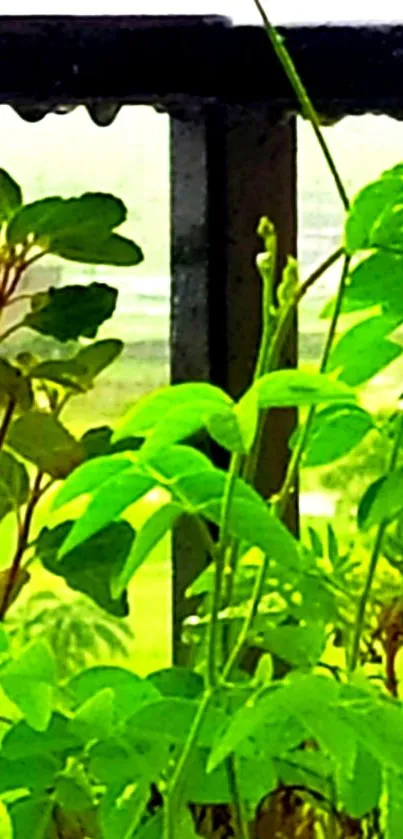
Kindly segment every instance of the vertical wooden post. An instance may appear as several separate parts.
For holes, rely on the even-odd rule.
[[[244,107],[209,106],[185,120],[171,117],[171,227],[172,247],[171,374],[173,383],[189,380],[208,381],[226,388],[233,397],[239,397],[250,382],[261,328],[261,282],[255,267],[255,255],[262,246],[255,232],[259,218],[265,214],[275,223],[279,242],[279,274],[287,254],[296,254],[296,149],[294,120],[274,122],[267,106]],[[178,526],[173,542],[173,639],[174,661],[184,663],[184,651],[180,641],[182,620],[191,610],[191,604],[184,599],[185,589],[206,563],[191,523],[185,523]],[[262,460],[257,482],[259,490],[267,495],[277,490],[281,484],[288,458],[287,440],[295,423],[294,411],[273,411],[267,423]],[[292,334],[281,361],[281,366],[294,366],[296,358],[296,336]],[[288,514],[289,526],[296,527],[296,505]]]

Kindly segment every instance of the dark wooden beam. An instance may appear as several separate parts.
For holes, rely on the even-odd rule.
[[[182,110],[199,102],[237,104],[269,103],[276,111],[297,112],[298,106],[284,74],[275,59],[263,28],[256,26],[232,26],[228,19],[219,17],[49,16],[0,16],[0,102],[15,105],[27,118],[36,119],[58,104],[141,103]],[[295,25],[280,29],[319,111],[327,119],[368,112],[383,113],[402,118],[403,24],[334,24],[328,25]]]
[[[261,282],[255,267],[255,256],[262,245],[255,232],[259,218],[267,214],[276,225],[279,239],[279,273],[287,255],[296,253],[296,152],[294,120],[274,124],[267,106],[257,106],[246,109],[212,105],[186,121],[172,119],[171,150],[172,289],[171,372],[174,383],[190,380],[211,382],[225,388],[233,397],[239,397],[250,383],[261,329]],[[181,623],[193,606],[183,597],[187,587],[204,566],[206,559],[199,547],[198,536],[191,521],[179,525],[174,537],[173,558],[173,637],[175,660],[183,663],[184,651],[180,641]],[[261,468],[258,477],[258,488],[266,495],[279,490],[288,459],[287,441],[295,423],[294,411],[272,411],[266,430]],[[280,366],[293,366],[296,361],[296,341],[294,332],[285,350]],[[294,504],[288,515],[289,525],[296,528],[296,509]]]

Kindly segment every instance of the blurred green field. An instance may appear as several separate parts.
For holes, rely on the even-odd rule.
[[[126,200],[129,216],[122,231],[135,238],[144,249],[145,260],[138,268],[119,270],[48,261],[57,270],[62,267],[62,283],[104,281],[116,286],[121,291],[115,317],[101,328],[100,337],[117,336],[125,340],[125,351],[117,363],[100,377],[95,393],[71,401],[64,418],[77,436],[89,427],[112,424],[143,394],[169,381],[169,163],[168,118],[143,107],[123,108],[112,126],[102,130],[91,123],[83,107],[66,116],[51,115],[37,124],[24,123],[6,106],[0,110],[2,136],[0,164],[22,183],[27,201],[53,194],[69,196],[91,190],[110,191]],[[302,272],[304,276],[338,244],[343,213],[329,175],[317,149],[309,125],[299,124],[299,249]],[[136,575],[130,587],[131,621],[136,636],[129,664],[141,673],[166,665],[170,656],[170,571],[169,544],[165,541]],[[323,529],[326,521],[326,499],[333,505],[342,539],[348,540],[353,526],[356,502],[365,485],[376,475],[386,454],[372,436],[350,456],[331,469],[305,470],[301,484],[306,520]],[[325,131],[351,194],[382,170],[400,161],[403,133],[401,124],[379,116],[345,120]],[[320,309],[337,282],[337,269],[333,270],[305,301],[300,314],[300,345],[303,362],[316,366],[327,324],[319,319]],[[403,366],[397,362],[361,392],[362,399],[367,406],[381,414],[393,406],[402,380]],[[0,526],[1,567],[8,565],[13,542],[12,524],[8,518]],[[63,584],[36,568],[28,591],[50,586],[68,596]],[[138,525],[155,501],[148,499],[129,512],[132,522]],[[37,529],[51,521],[48,505],[43,503],[34,523]],[[24,347],[32,347],[33,334],[23,335]]]

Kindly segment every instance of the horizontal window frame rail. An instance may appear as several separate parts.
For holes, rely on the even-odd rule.
[[[261,26],[234,26],[228,18],[217,16],[58,16],[0,16],[0,104],[10,104],[29,119],[37,119],[58,106],[84,104],[96,107],[97,103],[146,104],[185,113],[213,103],[246,106],[269,103],[274,113],[297,114],[299,109],[289,84],[276,60]],[[403,119],[403,23],[312,24],[299,24],[280,28],[316,106],[325,121],[366,113],[379,113]],[[41,103],[35,113],[32,103]]]

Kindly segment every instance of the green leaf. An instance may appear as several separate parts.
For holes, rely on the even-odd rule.
[[[46,730],[42,731],[33,730],[25,721],[19,722],[5,734],[2,743],[2,755],[8,759],[25,761],[32,758],[39,759],[48,754],[61,755],[68,753],[73,753],[82,747],[81,741],[69,729],[70,722],[68,718],[59,713],[54,713]]]
[[[141,706],[128,720],[126,726],[127,736],[137,733],[157,741],[172,744],[183,745],[186,741],[198,710],[199,702],[195,700],[173,697],[164,697]],[[210,705],[204,716],[197,742],[202,747],[208,748],[212,746],[217,734],[217,729],[221,728],[227,721],[228,717],[221,708]]]
[[[358,747],[352,779],[346,779],[342,773],[338,779],[338,792],[343,809],[351,818],[361,819],[377,806],[381,795],[382,787],[382,778],[380,766],[373,756],[362,747]]]
[[[376,246],[377,236],[377,228],[382,217],[390,217],[394,208],[402,204],[403,198],[403,180],[399,170],[393,169],[384,172],[380,178],[360,191],[352,203],[346,220],[345,231],[345,243],[347,251],[352,254],[360,250],[365,250]]]
[[[29,479],[27,471],[24,465],[20,462],[10,453],[2,451],[0,453],[0,520],[11,511],[16,510],[27,501],[29,493]]]
[[[403,469],[397,469],[388,475],[382,477],[369,486],[362,498],[359,505],[357,516],[358,524],[361,530],[368,531],[371,527],[379,525],[384,521],[391,521],[398,516],[403,509]]]
[[[144,766],[138,759],[138,755],[125,743],[116,738],[110,738],[110,739],[93,744],[89,751],[89,772],[98,782],[110,785],[113,778],[113,789],[120,789],[130,783],[136,782],[140,779],[144,778]]]
[[[33,401],[32,389],[29,381],[22,373],[20,369],[12,364],[6,358],[0,358],[0,400],[2,405],[6,405],[11,401],[15,403],[18,408],[23,411],[27,411],[32,407]]]
[[[85,393],[87,388],[84,383],[85,373],[85,367],[80,367],[75,358],[64,360],[52,360],[39,363],[32,368],[30,374],[32,378],[50,382],[61,385],[78,393]]]
[[[263,636],[264,646],[274,655],[300,669],[310,668],[316,665],[324,650],[326,643],[326,636],[324,624],[314,622],[305,626],[281,626],[265,629]]]
[[[31,312],[26,315],[23,322],[25,326],[29,327],[42,334],[51,336],[62,342],[70,340],[76,340],[81,336],[95,339],[98,329],[103,322],[111,317],[115,309],[117,297],[117,290],[103,283],[95,282],[85,286],[73,285],[58,288],[50,287],[46,294],[40,292],[31,299]]]
[[[101,800],[100,809],[100,822],[103,836],[113,839],[132,839],[135,830],[144,815],[150,795],[150,791],[148,782],[143,782],[136,784],[128,784],[125,790],[116,792],[113,788],[108,790]]]
[[[244,448],[247,453],[251,450],[255,440],[259,417],[259,407],[257,394],[250,391],[242,397],[236,405],[234,411],[237,418],[243,441]]]
[[[133,459],[130,455],[120,454],[98,457],[82,464],[75,470],[63,484],[53,500],[51,509],[55,510],[83,495],[89,493],[120,473],[133,466]]]
[[[176,828],[180,839],[199,839],[199,835],[195,831],[193,820],[187,807],[182,807],[176,811]],[[155,815],[150,818],[135,834],[135,839],[161,839],[163,829],[162,814],[159,810]]]
[[[3,626],[0,626],[0,654],[7,653],[9,649],[10,645],[10,640],[8,635],[6,631]]]
[[[211,437],[220,445],[224,448],[233,453],[247,454],[250,450],[253,444],[256,430],[258,414],[257,405],[257,401],[253,393],[250,398],[246,399],[233,409],[229,407],[219,412],[215,412],[206,416],[206,427]],[[254,407],[249,409],[249,405]]]
[[[367,433],[376,426],[370,414],[359,406],[348,405],[346,406],[330,406],[316,413],[312,425],[309,441],[303,461],[305,467],[315,467],[329,464],[342,457],[351,451],[363,440]]]
[[[127,719],[132,715],[136,708],[155,700],[160,696],[156,686],[148,680],[144,680],[130,671],[122,668],[110,666],[98,666],[87,669],[73,678],[68,685],[68,694],[72,696],[77,704],[82,704],[104,689],[109,688],[113,689],[115,696],[115,705],[117,717],[121,721]]]
[[[72,528],[73,522],[67,521],[51,529],[43,528],[35,545],[36,555],[48,571],[62,577],[71,588],[87,595],[104,610],[118,617],[125,617],[128,613],[128,600],[123,588],[118,598],[111,598],[111,583],[121,571],[131,550],[135,535],[134,531],[128,522],[119,522],[111,523],[92,537],[65,555],[62,562],[57,561],[57,554]]]
[[[49,646],[44,640],[35,640],[26,647],[16,659],[7,663],[0,673],[0,683],[6,694],[17,706],[23,714],[28,724],[36,731],[45,731],[51,719],[54,701],[56,684],[56,661]]]
[[[267,409],[275,407],[288,407],[308,405],[315,405],[327,402],[354,402],[356,398],[355,394],[344,384],[324,374],[317,374],[296,370],[281,370],[263,375],[252,387],[257,396],[260,409]]]
[[[337,538],[334,530],[331,524],[329,522],[327,525],[327,549],[328,557],[334,569],[338,566],[340,558],[339,549]]]
[[[81,441],[85,448],[87,459],[129,451],[137,452],[143,443],[143,438],[132,437],[126,438],[112,445],[111,441],[113,431],[110,426],[99,426],[86,431],[82,436]]]
[[[29,373],[31,377],[60,384],[80,393],[85,392],[93,386],[95,377],[117,358],[123,348],[123,343],[118,340],[110,339],[99,341],[81,350],[73,358],[65,360],[56,360],[42,362],[34,366]]]
[[[379,251],[375,251],[359,261],[350,272],[348,282],[342,304],[342,313],[348,313],[367,309],[376,306],[380,306],[384,315],[391,318],[396,324],[401,321],[403,313],[403,304],[401,292],[401,282],[403,259],[401,254]],[[332,315],[334,306],[334,300],[323,309],[323,315]]]
[[[376,315],[350,328],[338,341],[331,354],[328,369],[337,371],[340,380],[353,387],[359,386],[372,378],[402,354],[402,348],[385,337],[396,327],[396,322],[384,316]]]
[[[105,687],[84,701],[82,705],[77,709],[70,722],[70,726],[73,733],[85,743],[92,740],[98,740],[107,738],[113,733],[115,720],[114,691],[111,687]]]
[[[285,689],[284,685],[275,682],[264,691],[260,689],[247,700],[234,714],[225,728],[216,732],[216,738],[208,760],[207,771],[212,773],[232,752],[238,755],[251,756],[250,750],[256,740],[260,751],[264,751],[267,756],[277,756],[290,748],[294,748],[300,744],[304,737],[304,730],[298,723],[295,727],[287,702],[289,691]]]
[[[403,773],[398,773],[386,770],[384,775],[385,783],[386,798],[381,801],[381,820],[385,839],[400,839],[403,820]]]
[[[163,696],[179,697],[189,699],[196,699],[202,694],[204,685],[203,679],[200,674],[188,668],[180,666],[175,666],[153,672],[147,676],[147,681],[151,683]]]
[[[83,783],[79,783],[77,779],[61,773],[56,779],[55,788],[55,797],[57,802],[63,809],[67,813],[77,812],[81,813],[91,809],[93,805],[92,799],[88,789]]]
[[[7,241],[9,245],[13,247],[19,244],[26,243],[29,238],[33,240],[41,239],[44,230],[46,230],[47,219],[49,219],[49,225],[52,217],[63,205],[63,199],[59,197],[48,197],[23,206],[14,215],[7,227]]]
[[[315,557],[322,558],[324,554],[323,544],[319,535],[313,528],[309,526],[308,531],[310,539],[312,551]]]
[[[148,493],[156,484],[155,478],[143,474],[135,464],[130,468],[103,483],[98,491],[93,496],[84,514],[75,522],[62,546],[58,556],[60,560],[76,548],[83,542],[87,541],[120,515],[125,509]]]
[[[228,773],[226,767],[220,766],[210,773],[207,772],[207,764],[208,754],[207,750],[197,749],[193,753],[185,780],[184,792],[186,799],[201,805],[215,805],[232,804],[232,795],[228,780]],[[259,760],[238,759],[237,764],[238,781],[244,801],[255,807],[277,787],[277,774],[271,759]]]
[[[12,823],[11,818],[5,804],[0,800],[0,839],[13,839],[13,827]]]
[[[0,224],[9,219],[18,209],[22,203],[22,192],[21,188],[4,169],[0,169]]]
[[[152,817],[148,819],[142,827],[136,832],[135,839],[161,839],[163,828],[163,824],[162,813],[159,809]]]
[[[144,523],[137,533],[135,538],[133,547],[130,552],[122,569],[113,584],[112,589],[114,596],[119,597],[129,583],[135,573],[166,534],[170,532],[178,519],[183,513],[182,507],[176,504],[167,504],[155,510]]]
[[[165,487],[169,490],[173,487],[175,480],[180,481],[181,477],[194,472],[202,464],[206,471],[215,469],[210,460],[199,452],[187,446],[172,446],[160,453],[155,453],[146,460],[141,458],[142,450],[139,451],[138,457],[131,455],[129,468],[121,470],[120,465],[124,456],[114,456],[118,471],[116,475],[103,482],[101,477],[106,473],[104,459],[100,457],[99,488],[94,494],[86,511],[75,524],[61,550],[60,557],[94,534],[158,484]],[[96,460],[87,464],[72,482],[66,484],[65,491],[61,493],[63,503],[72,497],[72,485],[76,494],[80,494],[85,486],[87,492],[97,474]],[[60,497],[57,502],[60,506]]]
[[[81,349],[75,357],[78,364],[82,365],[85,368],[87,380],[92,383],[95,378],[114,361],[121,353],[123,349],[123,341],[116,339],[105,339],[94,343]]]
[[[33,760],[29,754],[26,757],[13,760],[0,756],[0,794],[11,790],[24,789],[43,791],[50,786],[56,774],[61,769],[61,761],[51,756],[35,755]]]
[[[16,452],[32,462],[42,471],[57,479],[64,478],[71,472],[83,461],[85,454],[83,447],[57,419],[51,415],[38,411],[32,411],[20,417],[12,424],[6,441]]]
[[[274,762],[277,769],[280,779],[286,786],[297,787],[304,787],[313,792],[317,792],[326,799],[331,798],[334,794],[331,781],[334,773],[334,768],[330,760],[321,752],[317,750],[313,751],[307,750],[296,750],[291,753],[285,753],[283,758]]]
[[[149,456],[153,453],[187,439],[199,431],[208,424],[210,413],[212,409],[210,401],[202,400],[194,400],[191,402],[177,405],[168,411],[156,425],[144,443],[144,451]]]
[[[357,752],[357,738],[353,728],[345,722],[338,710],[338,698],[340,690],[338,683],[325,677],[315,676],[307,676],[290,682],[291,694],[289,700],[289,707],[292,712],[300,721],[325,754],[331,758],[335,765],[345,778],[352,778]]]
[[[355,733],[361,744],[382,766],[399,772],[403,771],[403,716],[401,707],[387,700],[366,694],[362,694],[360,703],[353,695],[351,702],[346,701],[340,711],[343,717]]]
[[[50,796],[37,797],[32,796],[15,802],[9,807],[13,828],[13,839],[41,839],[46,839],[51,817],[51,812],[53,808],[53,802]]]
[[[215,468],[212,462],[206,455],[190,446],[182,445],[174,445],[160,452],[143,457],[143,448],[138,451],[138,462],[145,469],[152,469],[158,476],[158,480],[162,484],[166,483],[169,487],[176,481],[180,480],[182,477],[191,475],[202,471],[211,471]]]
[[[289,531],[271,512],[261,497],[247,484],[241,479],[236,480],[228,520],[228,527],[230,534],[252,546],[258,547],[266,554],[292,567],[299,567],[299,556],[297,543]],[[223,499],[227,477],[225,472],[216,469],[182,476],[171,488],[172,492],[177,494],[181,501],[189,505],[188,512],[197,512],[216,524],[220,523]]]
[[[25,242],[31,236],[36,242],[43,243],[46,250],[53,251],[54,240],[61,242],[64,238],[68,241],[75,237],[82,238],[105,238],[111,230],[124,222],[127,215],[126,207],[121,200],[107,193],[84,193],[80,198],[64,199],[57,197],[45,198],[24,206],[14,216],[8,227],[7,236],[9,244],[14,245]]]
[[[206,383],[185,383],[162,388],[142,398],[128,414],[114,435],[114,442],[127,436],[148,436],[160,422],[162,417],[166,423],[168,412],[187,405],[190,409],[193,403],[197,403],[198,409],[207,412],[233,405],[231,398],[219,388]]]
[[[51,252],[65,259],[85,263],[127,267],[136,265],[143,261],[144,257],[141,249],[134,241],[114,233],[105,238],[97,239],[91,236],[78,234],[74,237],[57,237],[51,240]]]

